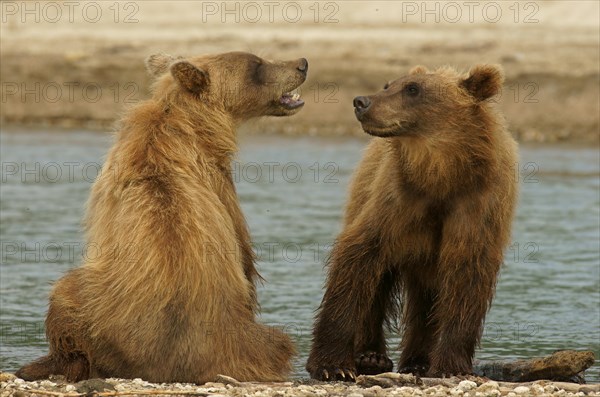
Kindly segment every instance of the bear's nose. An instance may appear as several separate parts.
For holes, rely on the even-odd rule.
[[[308,62],[305,58],[301,58],[299,64],[299,65],[297,68],[299,71],[304,73],[305,74],[307,73],[308,67]]]
[[[355,110],[356,113],[359,114],[366,112],[371,104],[371,102],[369,98],[364,96],[359,96],[354,98],[353,103]]]

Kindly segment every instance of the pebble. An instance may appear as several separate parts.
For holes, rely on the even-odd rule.
[[[14,381],[16,378],[13,374],[7,373],[0,373],[0,383],[2,383],[10,381]]]
[[[515,388],[514,391],[517,394],[526,394],[530,392],[530,388],[528,387],[523,386],[519,386]]]
[[[51,388],[56,386],[56,383],[52,382],[48,380],[45,380],[40,382],[40,386],[44,388]]]
[[[140,378],[135,378],[131,383],[135,385],[137,387],[150,387],[153,385],[150,383],[145,381]],[[178,388],[181,386],[178,384],[173,385]]]
[[[458,389],[463,391],[464,392],[474,389],[478,386],[477,385],[475,382],[467,380],[464,380],[460,382],[457,387]]]
[[[115,390],[120,392],[128,390],[126,386],[121,384],[117,384],[116,386],[115,384]]]
[[[540,385],[532,385],[531,388],[532,391],[537,394],[543,394],[545,391],[544,387],[543,387]]]
[[[499,385],[498,382],[494,381],[487,381],[479,386],[478,389],[478,390],[482,391],[491,390],[497,390],[499,389]]]
[[[499,391],[501,390],[493,389],[491,390],[487,390],[483,392],[476,392],[476,396],[487,397],[497,397],[502,395],[503,394]]]

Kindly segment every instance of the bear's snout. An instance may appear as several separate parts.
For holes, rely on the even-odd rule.
[[[367,97],[363,96],[359,96],[354,98],[353,103],[355,110],[356,117],[360,120],[362,115],[368,110],[371,104],[371,100]]]
[[[297,70],[301,72],[305,75],[307,74],[308,68],[308,63],[307,59],[303,58],[302,57],[299,61],[299,66],[298,64]]]

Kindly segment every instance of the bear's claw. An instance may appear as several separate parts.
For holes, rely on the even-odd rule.
[[[386,372],[391,372],[393,369],[393,362],[384,354],[373,352],[367,352],[360,355],[355,361],[356,366],[358,374],[363,375],[374,375]]]
[[[314,376],[315,379],[323,381],[337,381],[356,382],[356,371],[352,369],[335,367],[328,367],[328,369],[324,368],[315,372],[317,376]]]

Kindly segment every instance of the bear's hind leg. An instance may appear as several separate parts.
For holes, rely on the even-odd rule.
[[[75,382],[89,378],[90,368],[89,362],[85,356],[77,354],[63,358],[55,355],[47,355],[20,368],[15,374],[18,377],[27,381],[46,379],[51,375],[64,375],[68,382]]]
[[[396,296],[395,292],[397,283],[397,277],[396,273],[390,271],[383,276],[377,289],[377,294],[371,308],[371,318],[357,330],[355,346],[356,357],[355,359],[357,375],[375,375],[393,370],[393,363],[387,355],[387,350],[383,325],[386,319],[390,317],[395,311],[395,307],[394,300]]]
[[[214,362],[196,383],[204,383],[208,381],[213,381],[217,374],[222,374],[231,376],[240,381],[254,381],[265,382],[286,380],[292,369],[291,358],[297,353],[289,336],[277,328],[253,322],[244,322],[234,325],[232,321],[228,327],[218,328],[224,331],[210,334],[216,339],[209,343],[215,347]],[[230,350],[226,352],[222,351],[224,346],[228,346]]]
[[[16,371],[15,375],[20,378],[26,381],[33,381],[43,379],[47,379],[51,375],[59,373],[58,366],[54,357],[50,355],[40,358],[30,363],[25,365]]]
[[[257,349],[258,353],[258,357],[261,361],[262,368],[259,367],[259,372],[261,372],[261,376],[265,381],[270,380],[284,381],[292,370],[291,359],[297,352],[291,339],[286,333],[275,327],[261,324],[256,324],[263,336],[257,339],[263,343],[258,343],[255,341],[250,341]]]
[[[49,344],[49,354],[24,366],[17,371],[16,375],[26,380],[44,379],[51,375],[64,375],[68,381],[77,381],[87,379],[90,374],[90,363],[83,351],[85,336],[76,314],[79,309],[79,274],[82,269],[75,269],[66,274],[62,279],[58,280],[52,292],[45,324],[46,328],[46,334]]]
[[[416,375],[425,375],[429,368],[429,353],[433,347],[433,339],[435,332],[435,321],[432,317],[433,299],[430,292],[427,291],[414,280],[410,280],[404,284],[403,322],[404,332],[401,344],[402,351],[398,371],[401,373],[412,373]]]
[[[456,375],[472,375],[472,360],[481,335],[485,316],[494,291],[495,275],[493,271],[477,273],[479,270],[476,265],[467,262],[460,271],[447,270],[446,281],[437,298],[434,316],[439,325],[436,334],[436,343],[430,354],[431,367],[428,372],[428,376],[437,377]]]
[[[332,381],[354,381],[357,370],[355,346],[360,329],[372,321],[372,309],[377,295],[377,289],[385,275],[389,270],[389,263],[384,260],[380,248],[380,236],[372,233],[372,226],[353,227],[351,231],[344,231],[338,238],[331,255],[325,294],[317,316],[313,331],[313,342],[306,368],[313,379]]]

